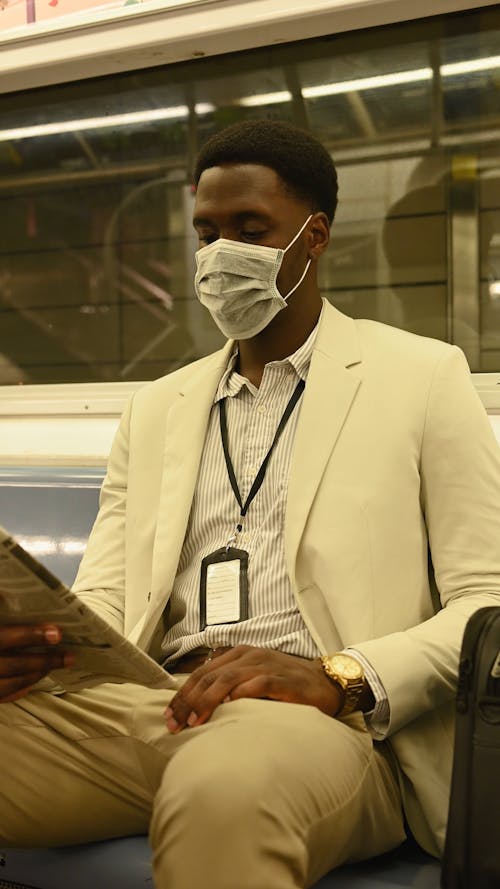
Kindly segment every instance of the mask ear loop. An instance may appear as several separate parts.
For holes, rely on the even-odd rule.
[[[307,263],[303,273],[298,281],[294,286],[283,299],[286,301],[295,291],[300,285],[304,279],[308,271],[311,264],[311,259],[309,259]],[[299,231],[297,233],[290,243],[287,246],[282,253],[286,253],[290,248],[295,243],[302,233],[310,220],[314,214],[310,214]]]
[[[306,226],[314,214],[310,214],[307,218],[302,226],[292,240],[283,251],[285,253],[290,249],[300,236],[304,230]]]
[[[289,292],[286,296],[282,297],[286,301],[291,296],[300,285],[304,279],[308,271],[311,264],[311,259],[309,259],[307,263],[303,273],[299,280]]]

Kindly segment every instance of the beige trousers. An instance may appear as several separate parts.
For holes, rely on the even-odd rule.
[[[360,714],[354,714],[342,723],[309,706],[248,699],[222,704],[207,724],[171,735],[167,732],[162,713],[174,692],[108,684],[87,691],[56,696],[36,691],[18,702],[0,705],[0,846],[64,845],[150,831],[156,889],[290,889],[311,886],[329,869],[346,861],[372,856],[400,844],[404,837],[400,795],[393,769],[379,745],[374,746]]]

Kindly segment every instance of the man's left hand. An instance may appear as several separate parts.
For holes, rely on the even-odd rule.
[[[187,726],[192,727],[205,723],[221,703],[242,698],[260,698],[314,706],[330,716],[335,716],[341,708],[341,693],[325,674],[319,660],[310,660],[273,650],[243,645],[239,645],[227,651],[196,669],[173,699],[165,712],[167,727],[171,733],[179,732]]]

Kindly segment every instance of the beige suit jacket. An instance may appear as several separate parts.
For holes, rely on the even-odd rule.
[[[460,350],[443,342],[422,338],[369,320],[351,320],[326,303],[320,324],[297,426],[288,491],[285,527],[286,563],[294,595],[307,627],[322,652],[331,653],[346,646],[356,646],[374,665],[387,691],[391,714],[388,738],[399,764],[407,819],[418,840],[433,854],[442,850],[446,824],[453,741],[453,700],[461,638],[467,617],[480,606],[500,603],[500,452]],[[213,398],[232,346],[229,342],[222,350],[140,389],[127,408],[116,436],[101,497],[101,507],[74,589],[110,622],[139,645],[156,655],[166,604],[171,591],[184,538]],[[438,589],[429,569],[429,545]]]

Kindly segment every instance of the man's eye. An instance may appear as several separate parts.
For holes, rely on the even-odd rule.
[[[262,231],[257,231],[253,230],[249,231],[246,230],[242,232],[243,237],[247,238],[251,240],[259,240],[263,238],[266,232]]]

